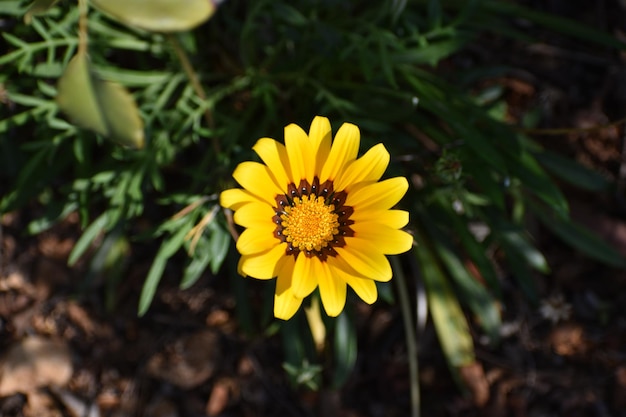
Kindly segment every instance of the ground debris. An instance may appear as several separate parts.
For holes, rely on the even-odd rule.
[[[181,388],[190,389],[200,385],[212,376],[222,357],[219,339],[219,335],[215,332],[210,330],[202,330],[189,335],[183,335],[150,358],[147,367],[147,371],[150,376],[163,380]]]
[[[69,348],[64,341],[48,339],[38,336],[28,336],[22,340],[12,345],[0,360],[0,396],[8,396],[18,393],[29,393],[40,387],[53,386],[64,386],[70,380],[73,370]]]

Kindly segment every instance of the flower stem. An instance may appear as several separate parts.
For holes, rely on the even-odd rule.
[[[173,48],[175,53],[181,64],[183,69],[189,80],[196,94],[201,100],[205,101],[207,98],[206,94],[203,88],[187,54],[175,34],[168,34],[167,37]],[[214,119],[211,111],[208,107],[204,113],[205,121],[210,129],[214,129]],[[221,148],[219,142],[215,136],[211,136],[213,149],[216,155],[221,154]]]
[[[406,277],[396,257],[390,257],[394,272],[396,276],[394,280],[397,286],[398,290],[399,301],[403,318],[409,366],[410,385],[411,417],[420,417],[420,399],[418,355],[417,342],[417,338],[414,324],[413,324],[411,303],[408,294],[408,287],[406,281]]]

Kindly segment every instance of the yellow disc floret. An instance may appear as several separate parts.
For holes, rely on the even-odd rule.
[[[310,251],[314,250],[319,251],[335,238],[339,228],[338,215],[334,212],[335,208],[334,205],[327,205],[323,196],[305,195],[301,198],[297,196],[293,201],[293,205],[285,208],[283,213],[280,217],[282,221],[283,233],[286,237],[286,241],[290,243],[293,247],[303,251]]]

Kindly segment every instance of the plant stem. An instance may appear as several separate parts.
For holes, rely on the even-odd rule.
[[[173,48],[175,53],[181,64],[185,73],[190,81],[192,87],[199,98],[204,101],[208,98],[203,88],[187,54],[175,34],[168,34],[167,37]],[[204,116],[207,124],[210,129],[214,129],[214,123],[213,116],[210,109],[208,108],[204,111]],[[215,136],[211,136],[213,149],[216,155],[221,154],[221,148],[218,140]]]
[[[87,0],[78,0],[79,14],[79,19],[78,24],[79,28],[78,33],[79,40],[78,47],[78,53],[86,55],[87,51],[88,35],[88,5]]]
[[[406,281],[406,277],[396,257],[390,257],[394,272],[396,276],[394,280],[397,286],[400,305],[403,318],[409,365],[410,387],[411,413],[411,417],[420,417],[420,399],[418,355],[415,326],[413,324],[411,303],[408,294],[408,287]]]

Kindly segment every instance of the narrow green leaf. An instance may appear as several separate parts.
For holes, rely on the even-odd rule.
[[[453,370],[457,371],[459,367],[471,364],[475,359],[473,342],[467,322],[456,297],[446,278],[432,253],[426,244],[420,244],[415,249],[415,253],[422,275],[425,284],[430,310],[438,337],[447,360]],[[423,239],[417,240],[421,242],[427,242]]]
[[[273,10],[274,16],[278,19],[282,20],[296,27],[303,27],[308,24],[308,20],[306,16],[301,13],[298,9],[292,6],[285,2],[274,2],[273,6]]]
[[[454,280],[461,293],[463,302],[467,304],[477,317],[481,326],[493,341],[498,340],[501,321],[500,313],[496,301],[485,285],[492,285],[497,291],[499,287],[492,267],[484,255],[484,251],[471,235],[457,214],[447,207],[440,201],[439,207],[435,208],[433,216],[423,210],[418,210],[421,223],[431,237],[432,245],[442,264]],[[454,234],[461,238],[464,250],[478,259],[483,261],[476,264],[477,267],[483,266],[486,274],[493,273],[493,277],[485,277],[485,284],[481,283],[470,273],[454,250],[452,242],[437,225],[440,224],[450,225]]]
[[[607,190],[610,185],[609,181],[600,174],[587,168],[573,160],[549,151],[542,151],[534,154],[535,158],[547,169],[555,175],[571,184],[583,189],[597,192]]]
[[[493,341],[498,340],[501,323],[500,313],[496,302],[486,288],[477,281],[468,271],[460,260],[452,250],[440,240],[436,240],[435,243],[436,250],[449,273],[455,281],[463,294],[463,299],[478,318],[480,325]]]
[[[538,301],[538,293],[536,279],[534,274],[527,261],[518,253],[505,241],[501,243],[505,254],[506,263],[509,265],[507,269],[513,275],[524,294],[529,299],[531,303],[536,304]]]
[[[68,265],[73,266],[83,253],[87,250],[89,246],[99,234],[105,231],[105,226],[108,221],[108,212],[104,212],[89,225],[75,244],[68,258]]]
[[[565,242],[588,256],[605,264],[620,268],[626,268],[626,258],[613,247],[587,229],[571,221],[553,213],[546,209],[530,203],[529,207],[541,222],[550,230],[558,236]]]
[[[185,236],[192,226],[190,223],[185,223],[184,226],[180,227],[177,232],[169,237],[164,239],[159,250],[156,255],[147,276],[142,289],[139,302],[138,315],[143,317],[152,302],[155,293],[165,268],[168,259],[183,245]]]
[[[495,230],[500,240],[505,242],[511,249],[516,251],[531,267],[543,273],[550,273],[550,268],[543,254],[532,245],[530,243],[524,235],[523,237],[523,231],[519,230],[514,230],[510,228]]]
[[[335,361],[333,381],[333,386],[337,388],[341,387],[348,379],[353,369],[356,362],[358,350],[357,345],[357,336],[355,322],[354,324],[345,310],[335,319],[334,346],[334,357]]]
[[[453,216],[451,212],[450,219],[452,231],[456,237],[458,237],[462,246],[479,270],[481,275],[485,280],[488,287],[497,294],[500,294],[500,285],[492,261],[486,255],[487,251],[485,246],[476,240],[476,238],[468,229],[466,223],[461,220],[458,216]],[[489,226],[481,225],[485,228]]]
[[[202,237],[196,246],[194,254],[191,260],[185,268],[183,278],[180,284],[180,288],[184,290],[190,287],[199,279],[201,274],[204,272],[212,258],[212,254],[210,250],[207,250],[208,243],[206,237]]]
[[[148,309],[153,299],[156,292],[156,289],[164,271],[167,263],[167,258],[156,256],[147,275],[142,289],[139,302],[138,315],[143,316]]]
[[[464,36],[459,36],[452,38],[435,41],[429,44],[409,49],[404,49],[396,52],[389,55],[390,63],[394,65],[408,64],[415,65],[425,64],[435,66],[438,62],[463,48],[469,41],[471,37],[469,33]]]
[[[468,177],[472,180],[473,185],[477,186],[480,191],[485,194],[486,198],[499,209],[504,210],[505,206],[504,198],[505,196],[505,191],[503,185],[497,181],[492,170],[486,169],[482,160],[475,158],[468,158],[463,163],[464,171]]]
[[[27,232],[31,235],[36,235],[48,229],[59,222],[60,220],[64,219],[72,212],[78,208],[78,204],[73,201],[55,201],[57,202],[52,202],[47,205],[44,215],[30,222],[27,227]]]
[[[292,382],[298,386],[304,386],[312,390],[319,389],[321,381],[321,367],[316,364],[315,344],[309,328],[306,322],[306,318],[301,309],[290,320],[281,323],[281,332],[283,344],[283,348],[285,352],[285,361],[282,366],[287,372]]]
[[[211,273],[217,274],[226,256],[230,245],[231,237],[229,233],[224,228],[219,226],[215,222],[210,225],[211,235],[209,241],[209,253],[211,254],[210,263]]]
[[[569,209],[567,201],[560,190],[540,166],[531,153],[523,150],[515,159],[511,158],[507,155],[510,159],[507,163],[511,174],[518,178],[527,189],[545,202],[560,214],[565,215],[568,213]]]
[[[508,167],[504,159],[502,154],[494,144],[478,130],[464,126],[463,123],[459,123],[458,120],[463,120],[463,117],[459,115],[457,121],[454,122],[455,128],[462,136],[468,146],[474,153],[477,159],[486,162],[488,166],[495,168],[500,173],[504,174],[508,172]]]
[[[490,0],[480,2],[481,7],[486,11],[502,13],[517,18],[526,19],[554,30],[581,40],[585,42],[593,42],[597,44],[615,48],[622,50],[626,50],[626,43],[608,33],[605,33],[575,21],[556,15],[550,14],[524,7],[518,4],[496,0]],[[463,0],[461,4],[466,3]]]
[[[427,12],[429,24],[431,29],[433,30],[441,28],[442,24],[442,9],[440,0],[428,0],[427,7]]]
[[[397,82],[394,75],[394,70],[391,64],[389,59],[388,48],[391,42],[398,41],[392,37],[394,36],[378,36],[377,43],[380,56],[380,64],[382,68],[383,73],[388,83],[394,88],[398,88]],[[385,38],[393,38],[388,40],[388,42],[385,42]]]
[[[392,22],[395,24],[404,11],[407,5],[407,0],[392,0],[390,3]]]

